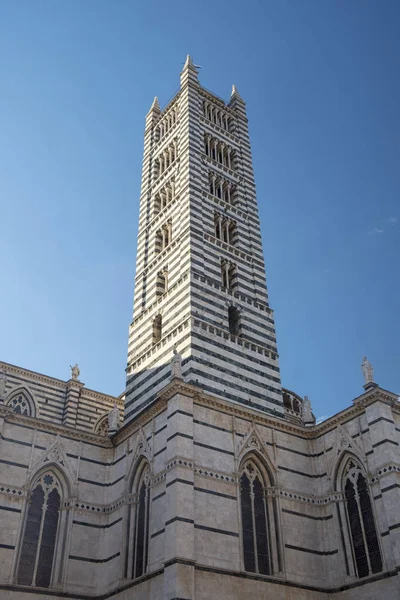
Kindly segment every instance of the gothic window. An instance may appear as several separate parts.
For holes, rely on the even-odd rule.
[[[224,259],[221,263],[222,286],[228,289],[233,289],[236,284],[236,265],[225,260]]]
[[[167,269],[163,269],[163,270],[157,273],[156,286],[156,296],[160,296],[166,293],[167,289],[167,276],[168,274]]]
[[[371,574],[381,572],[383,567],[373,511],[367,481],[363,473],[359,464],[351,458],[349,458],[344,471],[343,483],[343,487],[345,498],[346,513],[350,538],[356,573],[360,578],[365,577]]]
[[[14,409],[15,412],[22,415],[31,416],[35,416],[35,406],[33,400],[25,390],[18,390],[11,394],[10,398],[7,400],[6,404]]]
[[[153,345],[157,344],[161,339],[162,337],[162,317],[159,313],[155,318],[153,322]]]
[[[232,306],[230,306],[228,310],[229,331],[231,335],[238,336],[239,336],[241,331],[240,322],[240,315],[239,311],[236,307]]]
[[[267,575],[272,572],[271,537],[268,524],[270,519],[268,513],[268,508],[264,491],[265,486],[263,476],[255,463],[251,460],[247,460],[242,469],[240,481],[240,494],[242,529],[242,538],[244,569],[246,571],[259,573]]]
[[[150,469],[147,462],[143,460],[136,472],[132,491],[131,500],[128,511],[128,543],[126,551],[125,568],[125,577],[134,579],[146,573],[148,564],[149,552],[150,494]]]
[[[36,482],[29,496],[27,513],[20,554],[17,575],[17,583],[30,586],[46,587],[50,586],[54,560],[56,539],[59,521],[60,498],[61,490],[59,481],[51,471],[46,471]]]

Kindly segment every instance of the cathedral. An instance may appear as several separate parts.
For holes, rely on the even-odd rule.
[[[273,312],[268,299],[245,102],[234,85],[228,104],[203,87],[189,55],[182,70],[179,91],[162,111],[156,97],[146,115],[133,316],[130,326],[125,391],[115,398],[84,387],[78,365],[73,365],[67,382],[0,361],[0,598],[8,600],[70,599],[151,600],[347,600],[400,599],[400,403],[397,395],[375,384],[372,367],[365,357],[362,367],[366,384],[345,410],[317,425],[308,399],[282,387]]]

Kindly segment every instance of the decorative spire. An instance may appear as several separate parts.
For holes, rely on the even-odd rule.
[[[190,67],[188,66],[194,67],[193,61],[191,56],[189,55],[191,54],[187,54],[186,60],[183,69]]]
[[[159,103],[158,98],[159,97],[155,96],[149,112],[156,111],[156,112],[160,112],[161,111]]]
[[[233,83],[232,88],[231,96],[232,96],[237,94],[237,90],[235,85]]]

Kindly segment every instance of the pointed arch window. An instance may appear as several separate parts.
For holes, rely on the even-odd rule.
[[[35,406],[33,401],[29,394],[24,390],[19,390],[12,393],[6,403],[9,406],[13,408],[16,413],[27,416],[36,416]]]
[[[381,572],[383,567],[381,554],[370,495],[366,478],[359,464],[351,458],[347,462],[343,475],[342,488],[344,492],[346,515],[356,574],[361,578],[376,573]]]
[[[96,435],[107,436],[108,434],[108,414],[104,416],[98,421],[95,431]]]
[[[150,494],[150,468],[147,462],[143,460],[143,462],[137,471],[131,499],[132,501],[129,507],[128,520],[128,538],[129,542],[127,547],[125,565],[125,577],[134,579],[146,573],[148,565],[149,552]]]
[[[274,504],[275,500],[271,498],[269,503],[266,493],[266,484],[265,477],[254,460],[248,458],[242,466],[240,481],[240,495],[242,535],[243,561],[245,571],[254,572],[267,575],[277,570],[281,570],[281,560],[278,540],[277,515],[277,510]],[[275,539],[275,544],[271,543]]]
[[[52,472],[46,471],[35,483],[29,497],[17,572],[17,583],[24,585],[41,587],[46,588],[50,586],[52,576],[57,534],[59,526],[59,515],[61,496],[61,488],[59,480]]]

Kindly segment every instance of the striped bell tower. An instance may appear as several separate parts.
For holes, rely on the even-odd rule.
[[[174,349],[182,356],[183,380],[200,387],[205,393],[276,416],[284,416],[273,312],[269,307],[245,103],[233,85],[230,101],[226,103],[200,85],[196,68],[188,55],[181,74],[180,90],[162,112],[156,97],[146,118],[133,315],[129,333],[125,423],[152,403],[169,380]]]

